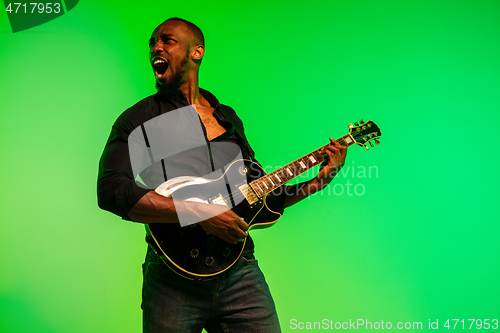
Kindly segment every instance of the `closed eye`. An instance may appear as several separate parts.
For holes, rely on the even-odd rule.
[[[171,42],[175,42],[177,41],[172,38],[163,36],[163,37],[158,38],[158,39],[154,37],[149,40],[149,47],[151,50],[158,41],[162,41],[165,44],[170,44]]]

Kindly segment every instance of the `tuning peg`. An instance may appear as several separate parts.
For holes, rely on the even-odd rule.
[[[375,140],[375,144],[378,145],[380,144],[380,141],[376,139]]]
[[[353,128],[353,124],[351,122],[348,126],[349,128]]]
[[[364,145],[365,149],[368,150],[369,150],[369,147],[366,145]]]
[[[364,119],[361,119],[360,121],[360,125],[361,123],[362,125],[366,123],[362,120]]]
[[[373,143],[370,141],[369,143],[371,147],[374,147]]]
[[[359,125],[356,121],[354,124],[357,128]]]

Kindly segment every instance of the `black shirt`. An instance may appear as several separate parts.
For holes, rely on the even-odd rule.
[[[143,99],[120,115],[114,124],[100,160],[97,187],[98,201],[99,207],[115,214],[126,220],[130,220],[127,214],[142,197],[152,189],[140,184],[134,175],[129,153],[128,137],[137,128],[152,119],[167,112],[179,109],[188,106],[188,101],[179,90],[176,96],[169,98],[156,94]],[[253,151],[245,137],[243,126],[241,121],[230,107],[220,104],[216,97],[208,91],[200,89],[201,93],[214,109],[214,117],[227,131],[210,142],[232,142],[238,144],[244,158],[256,161]],[[283,213],[285,198],[284,191],[278,191],[269,194],[268,203],[274,211]],[[209,142],[206,136],[206,129],[200,121],[206,141]],[[247,250],[250,245],[253,249],[253,244],[250,238],[247,242]]]

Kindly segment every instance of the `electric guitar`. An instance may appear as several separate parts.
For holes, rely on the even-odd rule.
[[[248,160],[238,160],[229,165],[219,179],[209,179],[198,177],[178,177],[167,181],[157,187],[156,192],[167,197],[172,197],[175,192],[175,199],[222,205],[226,206],[247,222],[250,230],[271,227],[282,215],[268,208],[266,200],[267,194],[283,185],[292,179],[324,161],[327,156],[321,154],[322,147],[268,174],[258,164]],[[146,230],[157,252],[168,267],[180,275],[188,279],[207,280],[214,278],[234,265],[241,255],[246,241],[230,244],[216,236],[208,234],[197,224],[193,224],[183,227],[178,224],[170,223],[153,223],[146,225]],[[350,132],[335,141],[347,147],[357,144],[369,149],[368,143],[373,148],[373,141],[377,146],[382,132],[373,121],[349,124]],[[246,176],[246,181],[231,185],[226,196],[217,193],[217,188],[226,187],[227,179],[236,179],[237,174]]]

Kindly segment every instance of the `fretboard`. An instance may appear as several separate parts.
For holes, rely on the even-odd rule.
[[[328,145],[325,145],[302,157],[250,183],[251,187],[259,198],[279,187],[296,177],[324,161],[325,157],[321,153],[322,149]],[[347,134],[336,140],[339,144],[348,147],[356,143],[351,134]]]

